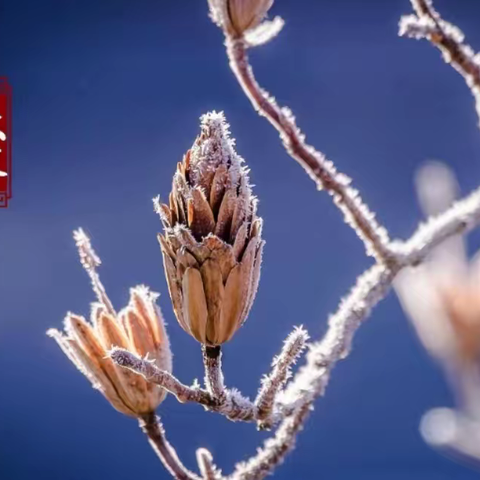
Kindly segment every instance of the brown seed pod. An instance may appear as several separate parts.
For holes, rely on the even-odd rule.
[[[252,194],[248,176],[248,171],[234,149],[223,114],[213,112],[203,116],[201,120],[201,133],[177,167],[174,177],[168,205],[157,202],[156,207],[164,227],[164,234],[159,236],[168,286],[176,316],[182,328],[204,345],[219,345],[228,341],[244,322],[253,303],[258,285],[262,252],[264,242],[261,237],[262,221],[256,214],[257,200]]]
[[[140,375],[116,365],[107,354],[114,347],[124,348],[142,357],[146,357],[162,370],[172,372],[171,353],[162,315],[156,303],[157,294],[152,293],[146,286],[138,286],[130,290],[130,300],[128,306],[117,314],[107,296],[96,271],[100,261],[91,247],[89,239],[82,230],[78,230],[75,235],[82,263],[89,274],[99,302],[92,304],[91,322],[86,321],[83,317],[68,313],[65,320],[65,333],[51,328],[47,333],[56,340],[63,351],[72,362],[108,400],[115,409],[129,416],[141,417],[154,411],[165,397],[166,391],[157,385],[148,382]]]
[[[260,24],[273,4],[273,0],[208,0],[209,2],[211,16],[215,23],[221,27],[228,35],[238,38],[248,31],[260,25]]]

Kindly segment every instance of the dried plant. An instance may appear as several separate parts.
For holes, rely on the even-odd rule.
[[[395,279],[395,287],[404,308],[425,348],[442,365],[457,400],[457,411],[439,407],[427,413],[422,421],[421,430],[424,437],[432,445],[459,453],[480,461],[480,449],[477,441],[480,434],[480,293],[479,288],[480,268],[478,255],[468,264],[463,238],[457,234],[433,249],[423,264],[415,268],[404,269]],[[452,172],[444,164],[431,162],[421,169],[417,178],[419,200],[427,215],[442,211],[454,202],[458,189]]]
[[[184,330],[204,345],[217,346],[229,341],[247,317],[255,297],[259,281],[262,251],[264,243],[261,237],[262,219],[256,216],[257,200],[252,194],[246,167],[242,165],[243,160],[235,152],[223,114],[213,112],[201,118],[201,133],[178,167],[174,176],[169,205],[162,204],[156,199],[156,209],[160,215],[165,233],[159,237],[170,295],[177,319]]]
[[[254,108],[276,128],[288,153],[302,166],[320,189],[326,190],[375,263],[362,274],[331,317],[325,337],[311,342],[303,364],[292,377],[291,369],[305,349],[309,336],[302,327],[295,327],[272,364],[272,371],[263,378],[256,400],[251,401],[235,389],[226,388],[222,370],[220,346],[231,339],[248,316],[258,286],[262,253],[261,222],[256,213],[256,200],[249,185],[248,171],[234,149],[223,114],[212,112],[201,118],[201,133],[176,169],[168,205],[154,200],[165,231],[159,237],[170,296],[179,325],[202,345],[205,371],[205,388],[197,383],[189,387],[172,375],[168,341],[154,295],[144,286],[132,290],[130,305],[117,315],[95,271],[99,261],[82,231],[75,234],[83,265],[91,277],[98,301],[92,310],[92,325],[74,314],[67,315],[66,336],[57,331],[49,331],[72,361],[119,411],[138,418],[153,447],[174,478],[214,480],[259,480],[272,473],[292,449],[316,399],[325,393],[334,365],[348,356],[355,333],[373,309],[388,294],[393,282],[426,348],[440,361],[451,378],[460,378],[462,385],[452,385],[461,395],[458,411],[435,411],[424,421],[424,437],[438,444],[438,419],[455,430],[445,443],[468,456],[479,459],[480,419],[477,400],[480,387],[478,364],[480,349],[480,304],[475,284],[478,267],[465,268],[460,237],[480,224],[480,187],[464,199],[453,202],[452,177],[444,167],[428,167],[429,183],[419,180],[421,199],[430,217],[407,241],[391,240],[386,229],[375,217],[345,174],[339,173],[332,162],[306,142],[289,108],[279,106],[274,98],[258,84],[248,58],[248,49],[271,40],[282,29],[282,19],[264,20],[274,0],[208,0],[211,18],[223,31],[228,59],[234,75]],[[254,422],[261,429],[277,429],[252,458],[236,465],[232,473],[225,477],[215,465],[212,454],[204,448],[197,451],[199,475],[186,469],[168,441],[159,419],[153,413],[167,391],[181,402],[197,403],[234,421]],[[428,40],[442,51],[444,57],[465,79],[476,100],[477,110],[480,116],[480,59],[465,42],[461,31],[442,19],[429,0],[411,0],[415,15],[405,16],[400,23],[400,34]],[[427,306],[418,300],[419,291],[431,300]]]

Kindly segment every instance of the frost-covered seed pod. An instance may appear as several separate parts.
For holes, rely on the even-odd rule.
[[[273,0],[208,0],[212,19],[229,35],[233,37],[240,37],[246,32],[259,26],[273,3]]]
[[[235,151],[223,113],[211,112],[201,118],[201,133],[176,169],[168,205],[157,202],[157,209],[160,214],[164,228],[164,234],[159,236],[169,290],[176,316],[183,329],[203,344],[214,346],[227,342],[245,321],[255,298],[259,280],[262,251],[264,243],[261,237],[262,221],[256,214],[257,200],[252,194],[246,167],[242,165],[243,161]]]
[[[100,282],[95,269],[100,262],[90,245],[89,239],[82,230],[74,232],[83,265],[91,277],[99,302],[92,304],[90,323],[81,316],[68,313],[65,319],[65,333],[52,328],[46,333],[54,338],[67,356],[74,364],[107,399],[115,409],[129,416],[141,417],[154,411],[166,396],[166,390],[145,380],[142,376],[114,364],[107,353],[114,347],[124,348],[142,357],[146,357],[162,370],[172,372],[172,361],[170,347],[161,312],[156,303],[158,295],[152,292],[145,286],[138,286],[130,290],[130,300],[128,306],[116,314]]]

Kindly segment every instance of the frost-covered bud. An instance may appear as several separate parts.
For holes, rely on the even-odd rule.
[[[214,22],[229,35],[235,37],[240,37],[246,32],[255,28],[260,25],[273,3],[273,0],[208,0],[209,2],[211,16]]]
[[[166,396],[166,390],[145,380],[142,376],[114,364],[107,354],[114,347],[124,348],[142,357],[147,357],[161,369],[171,372],[172,368],[171,353],[162,315],[156,303],[158,294],[153,293],[145,286],[138,286],[130,290],[130,301],[126,308],[116,314],[100,282],[95,268],[100,263],[90,245],[88,237],[80,230],[74,234],[83,264],[90,276],[99,301],[92,304],[90,323],[81,316],[68,313],[65,319],[65,333],[51,328],[47,333],[56,340],[63,351],[74,364],[107,399],[115,409],[129,416],[141,417],[154,411]]]
[[[176,316],[182,328],[203,344],[214,346],[227,342],[245,321],[253,303],[259,282],[261,258],[264,242],[261,237],[262,219],[256,216],[257,200],[253,195],[249,184],[248,171],[235,151],[223,113],[212,112],[201,117],[201,133],[178,166],[174,178],[168,205],[157,203],[156,207],[161,217],[165,234],[159,236],[169,290]]]

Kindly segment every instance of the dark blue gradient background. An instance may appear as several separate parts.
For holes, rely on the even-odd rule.
[[[253,396],[272,359],[294,324],[304,324],[315,339],[324,332],[328,316],[371,260],[366,259],[360,242],[346,225],[326,194],[317,192],[313,183],[283,150],[273,129],[255,113],[228,69],[220,32],[207,18],[206,0],[0,0],[0,75],[8,75],[14,89],[14,196],[8,209],[0,212],[0,479],[5,480],[160,480],[168,477],[135,424],[112,409],[67,360],[45,333],[47,328],[60,325],[67,310],[87,315],[93,297],[87,276],[80,267],[70,232],[78,226],[85,227],[104,263],[100,274],[117,309],[126,304],[129,287],[143,282],[162,293],[160,301],[170,332],[176,375],[186,383],[202,376],[199,346],[179,328],[171,311],[156,234],[161,228],[152,208],[151,197],[168,194],[173,170],[198,132],[198,116],[210,109],[225,110],[240,152],[248,161],[265,222],[266,251],[260,288],[250,319],[225,350],[226,382]],[[259,80],[294,111],[309,139],[350,175],[393,236],[407,237],[421,218],[411,181],[416,168],[427,158],[443,159],[454,167],[465,193],[480,183],[480,138],[472,98],[460,76],[445,65],[431,45],[397,37],[399,15],[411,11],[408,0],[278,1],[272,12],[286,18],[286,28],[275,41],[251,53]],[[452,398],[441,373],[418,344],[392,293],[376,310],[355,339],[352,356],[336,368],[325,398],[319,401],[294,451],[276,473],[276,479],[468,480],[479,474],[438,454],[425,445],[418,434],[419,419],[430,407],[452,405]],[[196,406],[182,406],[169,397],[160,408],[170,439],[187,465],[195,469],[195,448],[208,447],[227,474],[235,462],[251,456],[267,434],[256,432],[254,425],[233,424]],[[471,0],[437,0],[437,8],[463,28],[472,46],[480,47],[480,2]],[[471,250],[480,246],[480,236],[472,234]]]

